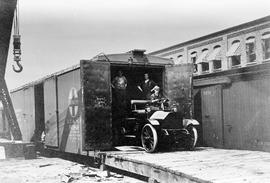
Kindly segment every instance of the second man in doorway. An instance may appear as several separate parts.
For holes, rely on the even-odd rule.
[[[143,93],[143,97],[148,100],[152,99],[151,98],[151,95],[155,87],[158,87],[156,83],[152,80],[149,78],[149,74],[147,73],[144,74],[144,79],[145,79],[141,84],[137,86],[139,90]]]

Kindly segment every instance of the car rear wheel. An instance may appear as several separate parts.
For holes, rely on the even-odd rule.
[[[198,135],[197,130],[194,126],[188,126],[187,129],[189,133],[188,138],[186,142],[186,149],[191,150],[193,150],[194,149],[198,139]]]
[[[155,128],[150,124],[145,124],[143,128],[142,127],[141,138],[142,145],[146,152],[151,153],[155,151],[157,146],[158,140],[157,132]]]

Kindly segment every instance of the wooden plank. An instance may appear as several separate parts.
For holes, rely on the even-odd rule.
[[[231,79],[228,77],[220,76],[222,77],[206,78],[202,79],[198,79],[194,80],[193,85],[196,87],[206,86],[213,85],[225,84],[229,84],[231,83]]]
[[[142,175],[161,182],[237,182],[268,182],[265,180],[270,180],[270,153],[254,151],[220,149],[208,148],[199,148],[194,151],[181,151],[158,153],[151,154],[140,151],[133,151],[132,153],[118,152],[106,152],[105,164],[116,168]]]
[[[111,156],[107,156],[105,162],[106,166],[111,166],[116,168],[130,172],[141,175],[146,176],[159,182],[168,182],[172,183],[183,182],[191,182],[189,183],[196,182],[208,182],[206,181],[197,179],[197,178],[181,173],[179,176],[179,174],[175,174],[175,172],[171,172],[166,170],[161,169],[158,167],[153,167],[153,166],[137,162],[127,161],[122,161],[117,158]]]

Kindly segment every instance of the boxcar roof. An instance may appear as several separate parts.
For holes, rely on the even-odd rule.
[[[143,54],[137,53],[139,54],[134,54],[132,50],[131,52],[120,54],[112,54],[104,55],[106,54],[99,55],[90,60],[95,61],[107,61],[111,63],[120,64],[134,64],[138,65],[142,64],[143,65],[147,64],[160,65],[164,65],[173,64],[173,60],[149,55]]]
[[[22,89],[25,89],[41,83],[50,78],[56,76],[72,71],[77,69],[80,68],[80,65],[78,64],[72,66],[57,72],[47,75],[39,79],[28,83],[16,88],[11,90],[10,92],[12,93],[18,91]]]
[[[138,64],[145,65],[145,64],[162,65],[173,64],[173,61],[170,59],[162,58],[157,56],[153,56],[144,54],[145,50],[133,50],[126,53],[118,54],[112,54],[104,55],[106,54],[99,55],[91,59],[93,61],[108,61],[112,63],[121,64]],[[39,79],[28,83],[26,84],[11,90],[10,92],[12,93],[22,89],[25,89],[41,83],[50,78],[56,76],[78,69],[81,65],[77,64],[70,67],[54,73],[50,74]]]

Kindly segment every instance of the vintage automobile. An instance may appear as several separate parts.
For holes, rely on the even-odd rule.
[[[180,146],[190,150],[194,149],[195,146],[198,139],[198,134],[195,126],[199,124],[197,120],[191,119],[186,119],[180,111],[178,111],[175,105],[170,106],[167,98],[160,98],[162,99],[150,100],[131,100],[131,111],[128,117],[123,120],[121,129],[121,133],[125,139],[135,138],[137,142],[141,142],[141,144],[145,150],[147,152],[151,153],[156,151],[157,149],[162,148],[169,149],[174,146]]]

